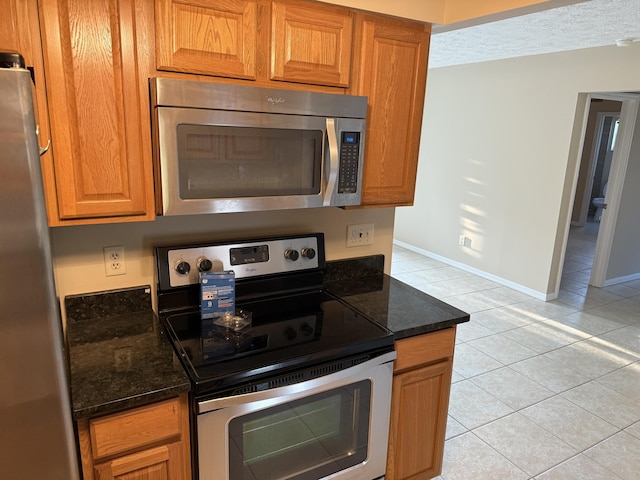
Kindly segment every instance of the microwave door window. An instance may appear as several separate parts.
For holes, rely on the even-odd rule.
[[[181,124],[177,126],[180,197],[184,199],[201,199],[259,197],[301,195],[317,195],[321,188],[322,150],[323,132],[319,130],[285,129]]]

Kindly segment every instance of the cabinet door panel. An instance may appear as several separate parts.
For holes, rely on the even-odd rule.
[[[409,205],[413,203],[425,90],[430,26],[364,15],[359,20],[360,42],[356,94],[369,96],[369,104],[362,201],[362,205]]]
[[[344,87],[349,85],[353,26],[353,20],[348,11],[339,11],[335,9],[306,8],[275,1],[272,6],[272,66],[271,79],[322,85]]]
[[[408,479],[417,480],[430,479],[439,474],[441,470],[451,376],[452,361],[449,359],[442,362],[422,367],[394,376],[392,403],[392,417],[390,431],[386,476],[387,480],[401,480]]]
[[[181,466],[183,461],[182,456],[182,450],[179,444],[175,443],[146,450],[94,466],[97,480],[177,480],[184,478]]]
[[[141,109],[133,0],[41,0],[42,31],[55,177],[59,218],[63,220],[96,217],[129,216],[142,216],[147,214],[151,173],[145,174],[145,161],[150,165],[151,159],[143,146]]]
[[[158,70],[182,71],[186,72],[245,79],[256,79],[256,48],[257,6],[255,1],[233,0],[216,1],[212,0],[157,0],[156,5],[156,24],[157,66]]]

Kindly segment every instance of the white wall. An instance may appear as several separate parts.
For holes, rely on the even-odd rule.
[[[555,291],[556,273],[553,268],[554,257],[558,263],[564,242],[577,170],[576,138],[572,137],[575,119],[583,117],[577,94],[584,92],[640,90],[640,44],[626,48],[604,47],[429,70],[415,205],[397,209],[395,235],[398,240],[471,267],[545,296]],[[470,237],[471,246],[457,246],[460,233]]]
[[[186,242],[231,239],[284,234],[293,234],[309,232],[324,232],[328,260],[356,257],[381,253],[385,255],[385,270],[389,272],[393,235],[394,209],[343,210],[338,208],[319,208],[315,209],[276,211],[272,212],[169,217],[159,217],[155,222],[148,222],[52,228],[51,232],[57,293],[62,304],[66,295],[115,289],[148,284],[155,287],[153,249],[156,245]],[[106,277],[103,259],[103,246],[124,245],[127,275]],[[346,248],[346,229],[348,224],[374,223],[374,245]]]

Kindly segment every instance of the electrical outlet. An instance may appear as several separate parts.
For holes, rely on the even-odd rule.
[[[347,228],[347,233],[346,246],[351,247],[368,245],[372,245],[373,243],[374,224],[361,224],[357,225],[349,225]]]
[[[103,249],[105,272],[106,276],[124,275],[127,273],[124,252],[124,246],[111,246],[109,247],[104,247]]]
[[[472,241],[471,237],[466,236],[464,235],[460,235],[458,244],[461,246],[468,248],[472,247],[471,246]]]

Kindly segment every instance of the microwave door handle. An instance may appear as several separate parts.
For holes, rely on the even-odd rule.
[[[329,169],[329,173],[323,202],[323,206],[331,206],[331,202],[337,181],[339,165],[338,144],[335,123],[335,119],[327,117],[326,122],[327,135],[329,150],[329,158],[330,162]]]

